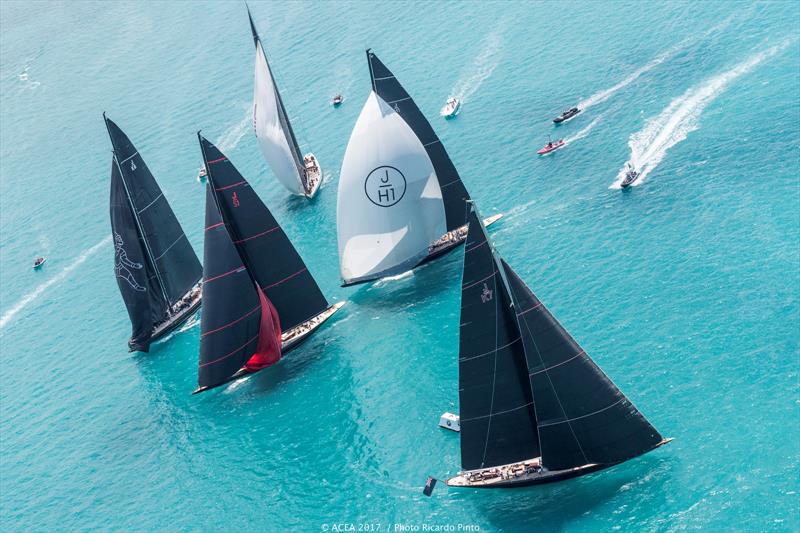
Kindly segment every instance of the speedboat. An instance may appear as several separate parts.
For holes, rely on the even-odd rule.
[[[205,166],[202,166],[198,171],[197,180],[203,184],[206,180],[207,172]]]
[[[343,97],[341,94],[337,94],[333,99],[331,104],[335,107],[337,107],[341,105],[343,101]]]
[[[623,189],[628,187],[640,176],[639,172],[629,165],[628,166],[628,170],[623,180],[620,185]]]
[[[574,107],[565,111],[559,116],[553,119],[553,122],[557,124],[564,122],[572,118],[582,111],[578,107]]]
[[[541,148],[541,149],[536,152],[540,155],[545,155],[552,152],[565,145],[564,139],[560,139],[554,142],[550,141]]]
[[[38,269],[46,262],[46,258],[42,257],[37,257],[39,258],[36,258],[33,264],[33,269]]]
[[[460,110],[461,102],[458,98],[450,97],[446,102],[445,106],[441,109],[440,113],[443,117],[447,118],[451,118],[456,116]]]

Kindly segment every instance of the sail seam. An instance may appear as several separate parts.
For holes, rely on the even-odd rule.
[[[519,337],[505,345],[498,347],[493,350],[477,355],[464,358],[459,358],[459,362],[464,362],[468,361],[489,355],[493,353],[497,353],[498,351],[508,347],[516,343],[522,339]]]
[[[219,222],[205,228],[205,231],[208,231],[215,228],[220,226],[224,226],[224,222]]]
[[[199,367],[204,367],[213,364],[217,363],[233,355],[243,349],[248,345],[258,338],[259,334],[257,334],[249,340],[244,344],[238,348],[227,354],[217,359],[199,365]]]
[[[476,417],[461,420],[461,422],[466,422],[478,420],[492,417],[497,416],[519,410],[529,406],[534,405],[532,401],[523,405],[506,410]]]
[[[494,270],[490,275],[483,278],[467,285],[462,287],[462,291],[470,288],[494,276],[497,272],[497,270]]]
[[[174,245],[178,243],[181,239],[187,237],[182,233],[169,247],[165,249],[163,253],[155,259],[157,261],[163,257]]]
[[[120,162],[120,165],[126,162],[135,156],[138,155],[138,150],[131,155]]]
[[[607,410],[619,404],[623,401],[623,397],[617,401],[603,408],[587,414],[572,418],[567,419],[560,421],[549,423],[544,424],[540,424],[539,427],[545,427],[552,426],[565,423],[569,423],[578,420],[588,417],[593,416]]]
[[[465,250],[467,252],[469,252],[487,243],[489,241],[485,240],[480,243],[474,245],[470,247]]]
[[[563,365],[585,354],[585,351],[581,351],[572,357],[566,360],[546,368],[544,368],[535,372],[532,372],[528,375],[531,376],[536,375],[553,369]]]
[[[228,158],[224,156],[217,159],[209,161],[207,161],[207,164],[213,164],[224,161]]]
[[[217,191],[221,191],[229,189],[246,183],[247,182],[243,180],[233,184],[221,187],[222,188],[216,188],[215,190]]]
[[[308,268],[304,268],[287,277],[270,285],[265,287],[261,287],[263,291],[272,288],[285,282],[292,278],[293,278],[302,273],[308,270],[306,269]]]
[[[201,334],[201,338],[211,334],[222,330],[232,326],[248,317],[261,308],[260,304],[253,309],[240,317],[239,318],[213,330]]]
[[[437,139],[428,143],[423,144],[423,147],[425,147],[438,143],[442,142],[437,138]]]
[[[539,303],[519,313],[517,313],[517,317],[521,316],[529,312],[539,308],[542,304],[540,301]]]
[[[375,77],[372,79],[376,81],[381,80],[393,79],[396,77],[394,76],[389,76],[385,77]]]
[[[233,240],[234,244],[239,244],[244,242],[250,240],[257,238],[275,231],[280,228],[277,226],[270,229],[260,233],[238,240],[234,241]]]
[[[396,100],[388,102],[386,103],[392,105],[393,104],[411,99],[411,97],[410,96]]]
[[[245,266],[241,266],[229,271],[211,278],[204,279],[204,283],[208,283],[211,281],[213,281],[231,274],[237,273],[245,270]]]
[[[163,197],[163,192],[160,194],[146,206],[137,212],[140,214],[151,206],[158,200]]]

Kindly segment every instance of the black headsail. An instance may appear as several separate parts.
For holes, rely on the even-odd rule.
[[[145,251],[143,241],[139,234],[138,227],[116,160],[112,160],[110,199],[110,215],[114,248],[114,270],[118,285],[129,315],[132,327],[132,332],[129,345],[132,350],[147,352],[149,348],[153,326],[167,311],[169,304],[164,298],[156,276],[156,272]]]
[[[464,469],[484,468],[539,457],[548,470],[566,470],[591,464],[612,465],[637,456],[657,447],[663,440],[658,432],[603,373],[493,248],[476,212],[472,210],[469,216],[469,233],[465,251],[459,360],[462,462]]]
[[[495,263],[490,242],[473,212],[465,248],[461,303],[459,363],[459,384],[462,467],[467,470],[486,468],[530,459],[540,456],[537,433],[537,424],[530,387],[528,383],[524,348],[516,322],[510,296],[501,272]]]
[[[410,96],[391,72],[369,48],[367,54],[373,90],[400,115],[412,129],[423,145],[433,164],[441,189],[445,210],[447,230],[451,231],[465,224],[467,211],[465,203],[470,197],[457,171],[443,145],[428,121]]]
[[[302,259],[274,217],[255,192],[230,161],[211,143],[200,135],[200,139],[208,175],[208,179],[223,218],[235,245],[254,278],[279,313],[281,328],[286,331],[310,319],[328,308],[328,303]]]
[[[118,126],[104,115],[105,120],[113,147],[115,160],[139,231],[144,251],[153,267],[163,299],[173,305],[200,281],[202,274],[202,267],[180,224],[146,164],[130,140]]]
[[[255,26],[248,6],[246,4],[250,26],[256,49],[263,55],[265,63],[267,64],[269,73],[277,100],[278,113],[279,121],[288,141],[289,147],[304,188],[308,191],[308,186],[305,165],[303,162],[303,157],[290,122],[276,83],[265,51]]]
[[[197,392],[226,383],[245,366],[259,347],[260,339],[266,333],[262,325],[262,313],[267,306],[261,300],[253,280],[244,265],[225,227],[209,184],[207,188],[204,251],[204,265],[205,277],[203,285],[204,309],[201,320],[201,343],[198,370],[198,388]],[[276,339],[275,344],[279,352],[280,341]]]

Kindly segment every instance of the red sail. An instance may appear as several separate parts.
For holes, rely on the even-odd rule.
[[[251,356],[244,366],[245,369],[250,372],[255,372],[272,365],[278,362],[281,357],[281,331],[279,318],[276,309],[272,304],[265,296],[262,290],[256,286],[261,306],[261,315],[258,339],[255,353]]]

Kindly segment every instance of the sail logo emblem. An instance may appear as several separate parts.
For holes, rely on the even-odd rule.
[[[235,192],[233,192],[232,197],[232,203],[234,208],[238,208],[240,204],[237,193]]]
[[[487,283],[483,282],[483,290],[481,294],[480,295],[482,302],[482,303],[486,303],[492,300],[493,296],[493,291],[489,289]]]
[[[115,232],[114,235],[115,257],[115,271],[116,277],[125,281],[135,290],[139,292],[143,292],[147,289],[140,285],[134,276],[130,269],[142,270],[142,264],[132,261],[128,258],[127,253],[123,247],[124,242],[121,236]]]
[[[130,167],[131,171],[135,171],[137,167],[136,166],[134,162],[135,161],[131,161],[131,163]]]
[[[397,168],[389,166],[380,166],[370,172],[365,181],[365,193],[369,200],[374,204],[381,207],[390,207],[398,203],[403,197],[406,191],[406,180],[404,176]]]

